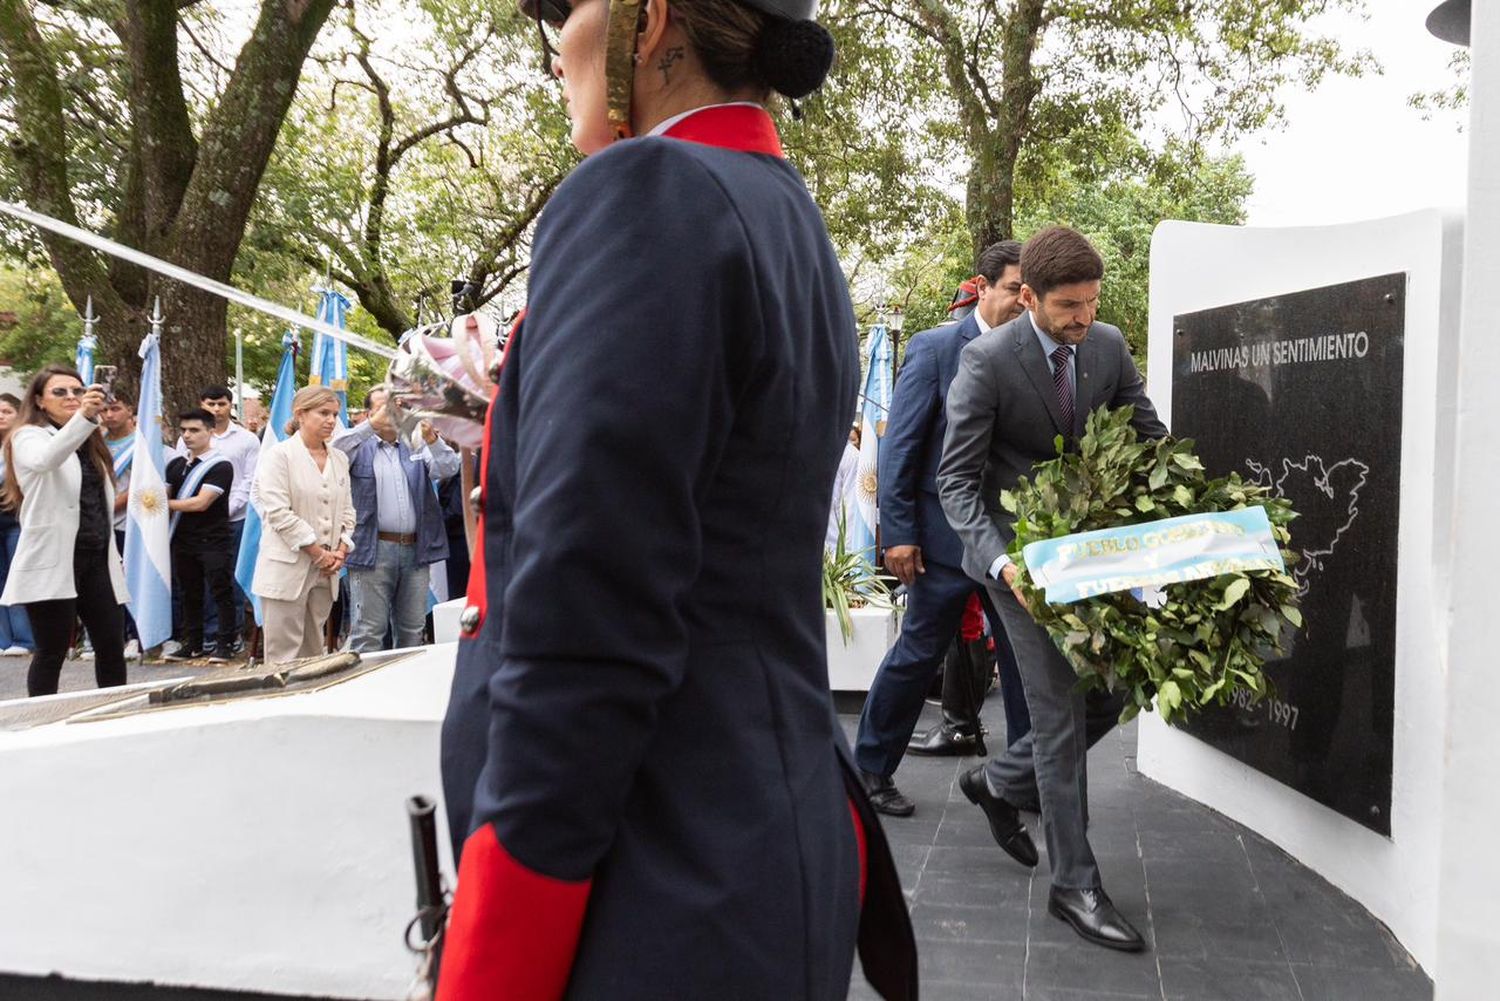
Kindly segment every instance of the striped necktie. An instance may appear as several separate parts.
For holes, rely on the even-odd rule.
[[[1065,434],[1072,435],[1074,426],[1074,399],[1068,376],[1068,365],[1074,349],[1070,346],[1065,345],[1057,348],[1051,355],[1054,385],[1061,412]]]

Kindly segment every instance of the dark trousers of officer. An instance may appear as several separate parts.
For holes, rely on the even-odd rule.
[[[1064,888],[1089,889],[1100,887],[1099,868],[1087,839],[1088,816],[1086,752],[1117,724],[1124,696],[1095,690],[1080,691],[1076,674],[1046,632],[1001,583],[986,588],[1010,638],[1017,659],[1033,726],[1029,733],[984,765],[984,775],[992,793],[1015,805],[1039,795],[1053,885]]]
[[[875,775],[891,776],[901,761],[921,713],[926,693],[958,630],[966,601],[978,585],[959,568],[928,561],[925,574],[919,575],[908,590],[907,603],[899,638],[884,658],[866,698],[856,740],[855,759],[860,768]],[[1008,743],[1019,739],[1029,726],[1026,715],[1027,707],[1014,660],[989,595],[980,588],[980,597],[995,636],[1000,663],[1000,686],[1007,714]]]

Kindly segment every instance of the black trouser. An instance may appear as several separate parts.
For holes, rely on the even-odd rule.
[[[31,623],[35,644],[35,650],[27,678],[28,696],[56,694],[62,666],[68,652],[75,619],[81,619],[94,648],[96,681],[100,688],[126,684],[126,664],[123,651],[123,610],[116,598],[111,581],[106,545],[91,551],[76,550],[74,556],[74,578],[76,598],[31,602],[24,605]]]
[[[227,653],[234,645],[236,634],[230,546],[226,539],[223,545],[215,545],[199,543],[177,544],[172,547],[173,575],[182,596],[183,611],[182,640],[184,649],[196,651],[203,648],[204,632],[204,590],[206,585],[215,603],[217,632],[216,645],[221,652]]]

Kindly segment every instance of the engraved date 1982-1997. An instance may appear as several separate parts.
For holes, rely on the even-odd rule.
[[[1300,711],[1297,706],[1273,697],[1265,699],[1258,704],[1253,702],[1252,694],[1244,690],[1237,690],[1230,698],[1230,704],[1246,711],[1263,710],[1272,724],[1282,726],[1290,730],[1296,730]]]

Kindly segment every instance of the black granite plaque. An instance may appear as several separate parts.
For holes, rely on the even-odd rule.
[[[1176,316],[1174,338],[1172,432],[1193,439],[1212,476],[1236,471],[1285,495],[1301,516],[1292,524],[1292,548],[1302,555],[1293,570],[1303,590],[1304,628],[1293,638],[1287,658],[1267,665],[1277,693],[1262,703],[1203,713],[1183,727],[1206,742],[1381,834],[1390,835],[1396,596],[1406,275],[1394,274]]]

